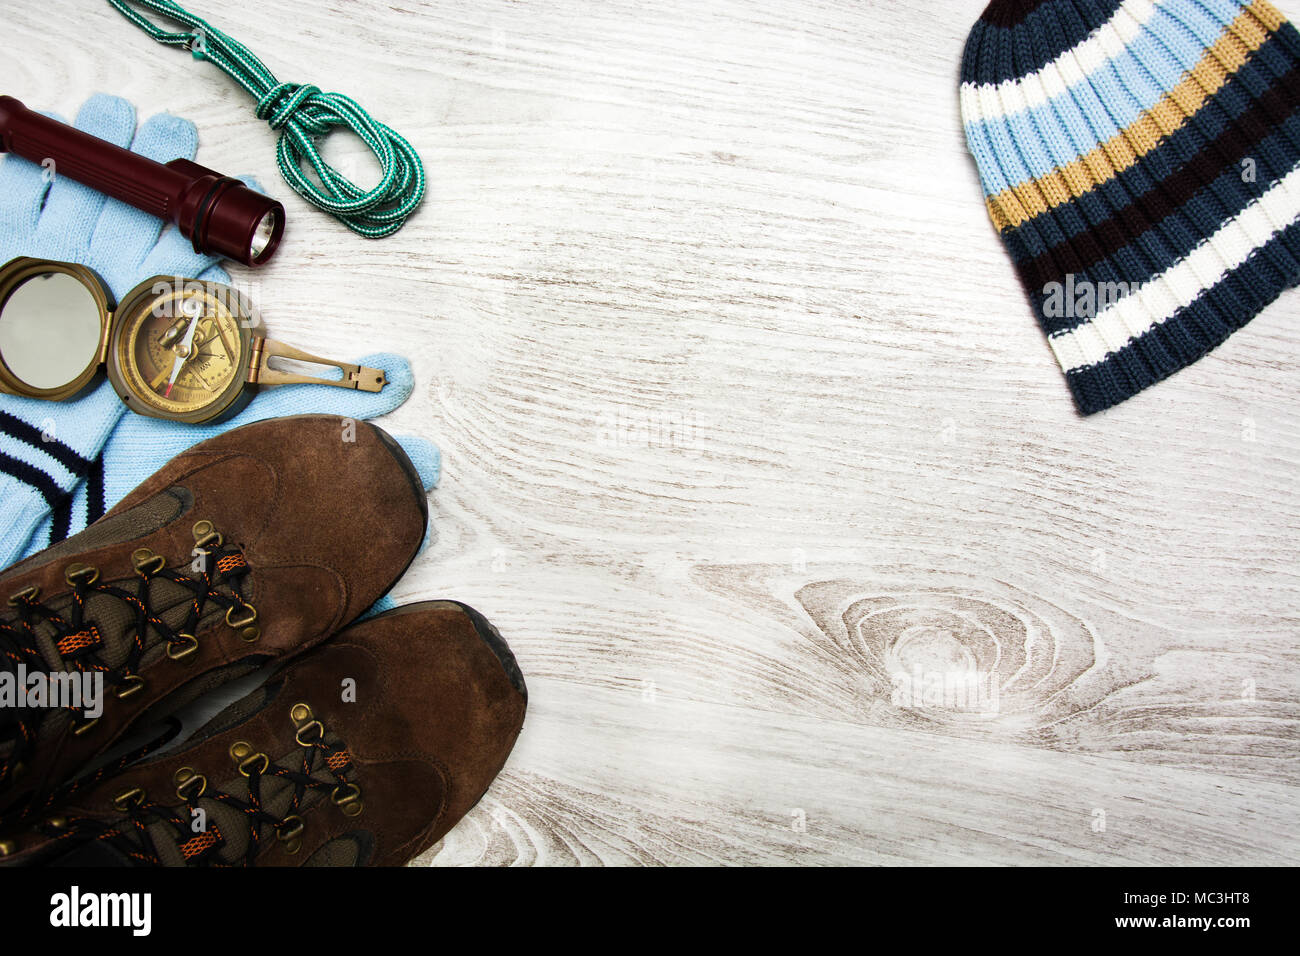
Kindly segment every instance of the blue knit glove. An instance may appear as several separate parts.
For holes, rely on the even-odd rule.
[[[173,273],[227,283],[229,279],[212,258],[198,255],[174,230],[162,235],[162,222],[58,174],[56,170],[7,155],[0,167],[0,264],[21,255],[84,263],[97,271],[118,297],[152,273]],[[55,403],[10,396],[0,396],[0,565],[7,565],[21,555],[37,525],[55,509],[65,508],[71,494],[89,473],[125,408],[106,382],[74,402]],[[74,125],[86,132],[164,163],[178,157],[192,158],[198,143],[193,125],[171,116],[155,116],[137,131],[133,107],[121,99],[97,95],[84,105]]]
[[[363,393],[310,385],[282,386],[264,391],[237,417],[218,426],[194,427],[128,414],[108,382],[76,401],[57,403],[0,395],[0,568],[82,529],[178,452],[204,439],[238,425],[271,417],[312,412],[339,414],[341,418],[365,419],[389,412],[409,396],[412,378],[408,364],[396,355],[364,358],[361,363],[384,369],[392,383],[379,393]],[[154,275],[181,275],[225,284],[231,279],[213,258],[195,253],[188,240],[158,220],[33,163],[9,155],[0,164],[0,264],[20,255],[84,263],[100,274],[117,298],[144,279]],[[137,130],[133,106],[119,98],[99,95],[86,102],[74,124],[86,132],[162,162],[195,156],[198,135],[192,123],[166,114],[151,118]],[[426,489],[437,483],[438,450],[421,439],[398,438],[421,473]]]
[[[171,458],[199,442],[236,427],[271,418],[311,413],[339,416],[341,433],[346,420],[364,420],[383,415],[401,405],[413,390],[413,375],[407,360],[389,353],[379,353],[360,358],[356,364],[384,370],[387,383],[378,394],[318,385],[285,385],[264,389],[236,416],[219,424],[198,426],[150,418],[132,413],[123,415],[113,430],[87,480],[80,482],[69,499],[70,507],[48,513],[31,538],[22,556],[30,555],[78,531],[114,505]],[[422,438],[394,435],[418,471],[426,492],[436,485],[441,465],[438,448]],[[60,527],[59,521],[68,520],[68,526]],[[110,390],[114,402],[122,403]]]

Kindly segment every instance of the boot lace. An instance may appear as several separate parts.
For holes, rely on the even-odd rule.
[[[247,785],[235,793],[211,786],[207,776],[190,766],[180,767],[173,776],[176,797],[184,803],[168,805],[152,799],[139,786],[123,790],[113,798],[113,806],[125,815],[114,823],[90,818],[51,817],[37,827],[47,836],[59,841],[103,840],[140,865],[165,865],[162,840],[171,840],[184,866],[252,866],[260,852],[274,839],[291,855],[300,851],[305,828],[304,803],[310,793],[324,794],[346,816],[357,816],[364,809],[351,755],[343,741],[329,738],[325,728],[306,703],[297,703],[289,710],[299,750],[278,761],[244,741],[235,742],[228,753]],[[196,833],[193,825],[208,800],[237,811],[240,825],[247,827],[247,850],[230,860],[220,852],[227,846],[227,836],[213,820]],[[268,778],[283,780],[293,787],[287,807],[280,813],[270,811],[264,803],[263,784]]]
[[[133,587],[102,582],[97,568],[73,562],[64,570],[72,601],[61,612],[40,600],[38,588],[29,587],[8,598],[10,613],[0,618],[0,670],[13,671],[15,684],[21,667],[29,674],[69,671],[80,674],[102,672],[104,682],[121,700],[143,691],[147,682],[137,671],[144,653],[161,639],[168,657],[184,664],[199,650],[194,633],[212,605],[225,610],[225,621],[250,642],[260,637],[255,607],[243,598],[242,585],[249,568],[241,549],[227,544],[209,521],[198,521],[193,528],[197,548],[192,564],[168,569],[162,556],[142,547],[131,556],[137,578]],[[36,708],[8,708],[0,727],[0,793],[21,775],[25,759],[33,749],[41,723],[49,712]],[[133,611],[126,657],[119,665],[109,667],[102,657],[110,651],[98,624],[87,616],[87,601],[98,595],[111,596]],[[179,626],[169,625],[153,607],[154,581],[167,581],[189,592],[187,614]],[[59,665],[53,669],[38,649],[37,630],[45,624],[50,630]],[[80,708],[65,703],[65,708],[74,714],[73,734],[88,733],[101,718],[84,718]]]

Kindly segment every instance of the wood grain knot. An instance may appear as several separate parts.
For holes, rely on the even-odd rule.
[[[797,589],[795,597],[822,632],[815,639],[820,652],[850,673],[857,710],[865,710],[872,720],[899,726],[940,725],[947,729],[993,727],[1000,736],[1009,733],[1051,737],[1051,726],[1096,697],[1079,684],[1097,665],[1100,648],[1087,624],[1030,595],[982,593],[973,589],[930,587],[883,593],[862,582],[838,580],[809,583]]]

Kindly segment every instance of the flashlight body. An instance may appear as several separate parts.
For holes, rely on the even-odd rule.
[[[164,165],[28,109],[14,97],[0,96],[0,152],[8,152],[52,169],[55,176],[65,176],[177,226],[198,252],[229,258],[250,266],[263,264],[272,257],[284,231],[284,211],[281,204],[233,179],[181,158]]]

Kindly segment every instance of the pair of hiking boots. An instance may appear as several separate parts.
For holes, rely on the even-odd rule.
[[[508,646],[481,614],[455,601],[414,604],[351,623],[390,589],[419,551],[427,526],[427,504],[418,473],[396,441],[372,424],[304,415],[250,425],[207,440],[174,459],[87,530],[0,572],[0,639],[0,865],[399,865],[433,845],[478,801],[505,761],[523,723],[527,689]],[[182,739],[177,718],[235,680],[252,685],[268,671],[271,676]]]

